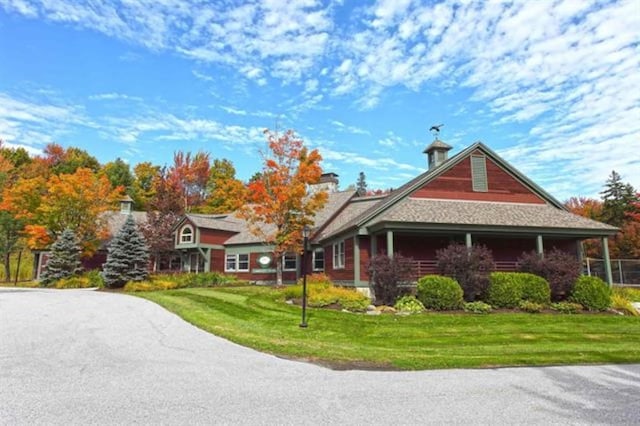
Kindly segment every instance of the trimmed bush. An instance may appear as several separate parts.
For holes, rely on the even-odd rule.
[[[518,275],[519,274],[500,272],[494,272],[490,274],[490,284],[487,293],[487,301],[492,305],[496,307],[509,308],[513,308],[518,306],[522,298],[523,293],[522,288],[522,281]]]
[[[178,283],[174,281],[165,280],[159,279],[144,281],[131,281],[124,285],[124,292],[142,292],[151,291],[168,290],[180,288]]]
[[[392,258],[384,254],[380,254],[371,259],[368,266],[368,272],[371,279],[371,289],[374,295],[376,304],[392,305],[400,294],[401,290],[399,285],[410,280],[411,266],[410,259],[404,257],[399,254],[395,254]]]
[[[312,288],[317,291],[311,291],[308,295],[308,305],[311,307],[324,307],[336,304],[342,308],[352,311],[364,311],[369,306],[370,302],[369,298],[355,290],[351,289],[333,286],[325,288],[314,286]]]
[[[314,273],[306,276],[307,285],[315,285],[328,287],[334,285],[329,276],[323,273]],[[303,285],[303,279],[302,277],[297,280],[297,285]]]
[[[437,251],[436,255],[437,263],[437,269],[439,274],[452,278],[458,282],[464,292],[464,299],[467,301],[473,301],[484,296],[489,285],[489,274],[495,270],[495,266],[492,255],[490,250],[484,246],[474,246],[469,250],[466,245],[456,244],[451,244],[447,248]]]
[[[576,279],[580,276],[582,267],[579,261],[574,256],[555,248],[545,254],[542,259],[535,251],[528,253],[523,253],[518,260],[517,268],[521,272],[528,272],[543,277],[548,281],[550,288],[552,300],[557,301],[566,299],[571,292],[575,283]]]
[[[611,307],[616,310],[622,312],[626,315],[636,316],[640,316],[640,314],[626,297],[618,293],[614,292],[611,298]]]
[[[53,283],[53,287],[57,289],[70,289],[87,288],[92,287],[91,283],[90,283],[88,278],[84,276],[71,276],[73,277],[64,278],[57,281]]]
[[[236,277],[232,275],[227,275],[217,272],[203,272],[201,273],[191,273],[177,276],[177,280],[180,284],[181,287],[210,287],[233,284],[238,281]]]
[[[104,280],[99,270],[95,269],[87,272],[82,276],[86,277],[89,283],[89,287],[93,287],[102,288],[104,287]]]
[[[394,307],[398,312],[405,313],[419,313],[425,310],[424,305],[414,296],[410,295],[406,295],[399,298],[395,303]]]
[[[538,313],[542,312],[545,307],[546,306],[542,304],[529,301],[521,301],[519,305],[519,308],[523,311],[530,313]]]
[[[463,308],[463,291],[458,282],[451,278],[442,276],[432,275],[428,275],[419,279],[417,285],[417,298],[427,309],[444,310],[451,310]]]
[[[564,301],[565,302],[552,303],[550,306],[551,309],[564,314],[575,314],[581,312],[583,309],[582,305],[575,303]]]
[[[542,277],[528,273],[515,273],[521,281],[522,291],[522,300],[528,301],[544,305],[548,305],[550,302],[550,297],[551,295],[549,283]]]
[[[493,310],[492,306],[488,304],[481,301],[471,302],[464,303],[464,308],[465,312],[469,312],[477,314],[488,314]]]
[[[576,282],[572,293],[569,299],[573,302],[578,303],[590,311],[603,311],[607,309],[611,306],[611,290],[603,280],[597,277],[581,276]]]

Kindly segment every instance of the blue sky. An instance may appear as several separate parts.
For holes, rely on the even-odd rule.
[[[240,178],[246,179],[261,168],[260,150],[265,149],[263,128],[295,129],[309,145],[322,151],[324,170],[339,173],[343,189],[363,170],[371,188],[397,187],[427,168],[422,150],[434,139],[428,131],[430,125],[445,123],[440,137],[457,151],[480,139],[561,200],[572,195],[596,195],[612,168],[622,174],[624,180],[640,188],[640,4],[635,0],[613,2],[576,0],[503,2],[385,0],[368,2],[293,0],[246,1],[110,0],[0,0],[0,136],[9,146],[23,146],[36,154],[49,141],[84,148],[104,162],[120,157],[132,164],[142,161],[169,164],[174,150],[210,151],[212,158],[228,158],[234,162]]]

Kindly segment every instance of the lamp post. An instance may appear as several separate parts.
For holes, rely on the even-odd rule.
[[[310,233],[310,229],[308,225],[305,225],[302,231],[303,239],[302,264],[303,291],[302,298],[302,320],[299,326],[302,328],[306,328],[308,325],[306,319],[307,290],[306,275],[307,275],[306,256],[309,235]]]

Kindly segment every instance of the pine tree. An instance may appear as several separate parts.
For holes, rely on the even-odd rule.
[[[110,288],[118,288],[123,286],[129,281],[143,281],[148,275],[149,252],[146,244],[134,221],[132,216],[129,216],[122,227],[112,240],[109,246],[107,259],[103,267],[102,275],[105,281],[105,285]]]
[[[613,226],[622,227],[627,219],[627,214],[633,211],[633,204],[637,200],[635,190],[630,184],[622,182],[621,177],[617,172],[613,171],[605,183],[605,189],[601,192],[604,202],[602,212],[602,217],[603,221]]]
[[[358,179],[356,184],[357,192],[358,196],[363,196],[367,194],[367,187],[366,178],[364,172],[360,171]]]
[[[78,274],[82,271],[80,259],[81,249],[74,233],[71,229],[66,228],[51,247],[49,258],[44,268],[41,278],[42,285],[48,285],[61,279],[69,277],[73,275]]]

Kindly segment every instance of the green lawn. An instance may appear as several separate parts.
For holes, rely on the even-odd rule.
[[[371,316],[316,309],[309,310],[309,329],[299,329],[301,309],[285,304],[278,290],[261,287],[189,289],[143,293],[137,295],[158,303],[198,327],[243,345],[281,356],[305,359],[346,367],[350,366],[413,369],[600,363],[621,363],[640,362],[640,318],[595,314],[572,315],[522,314],[499,313],[486,315],[430,313],[405,317],[394,315]]]

